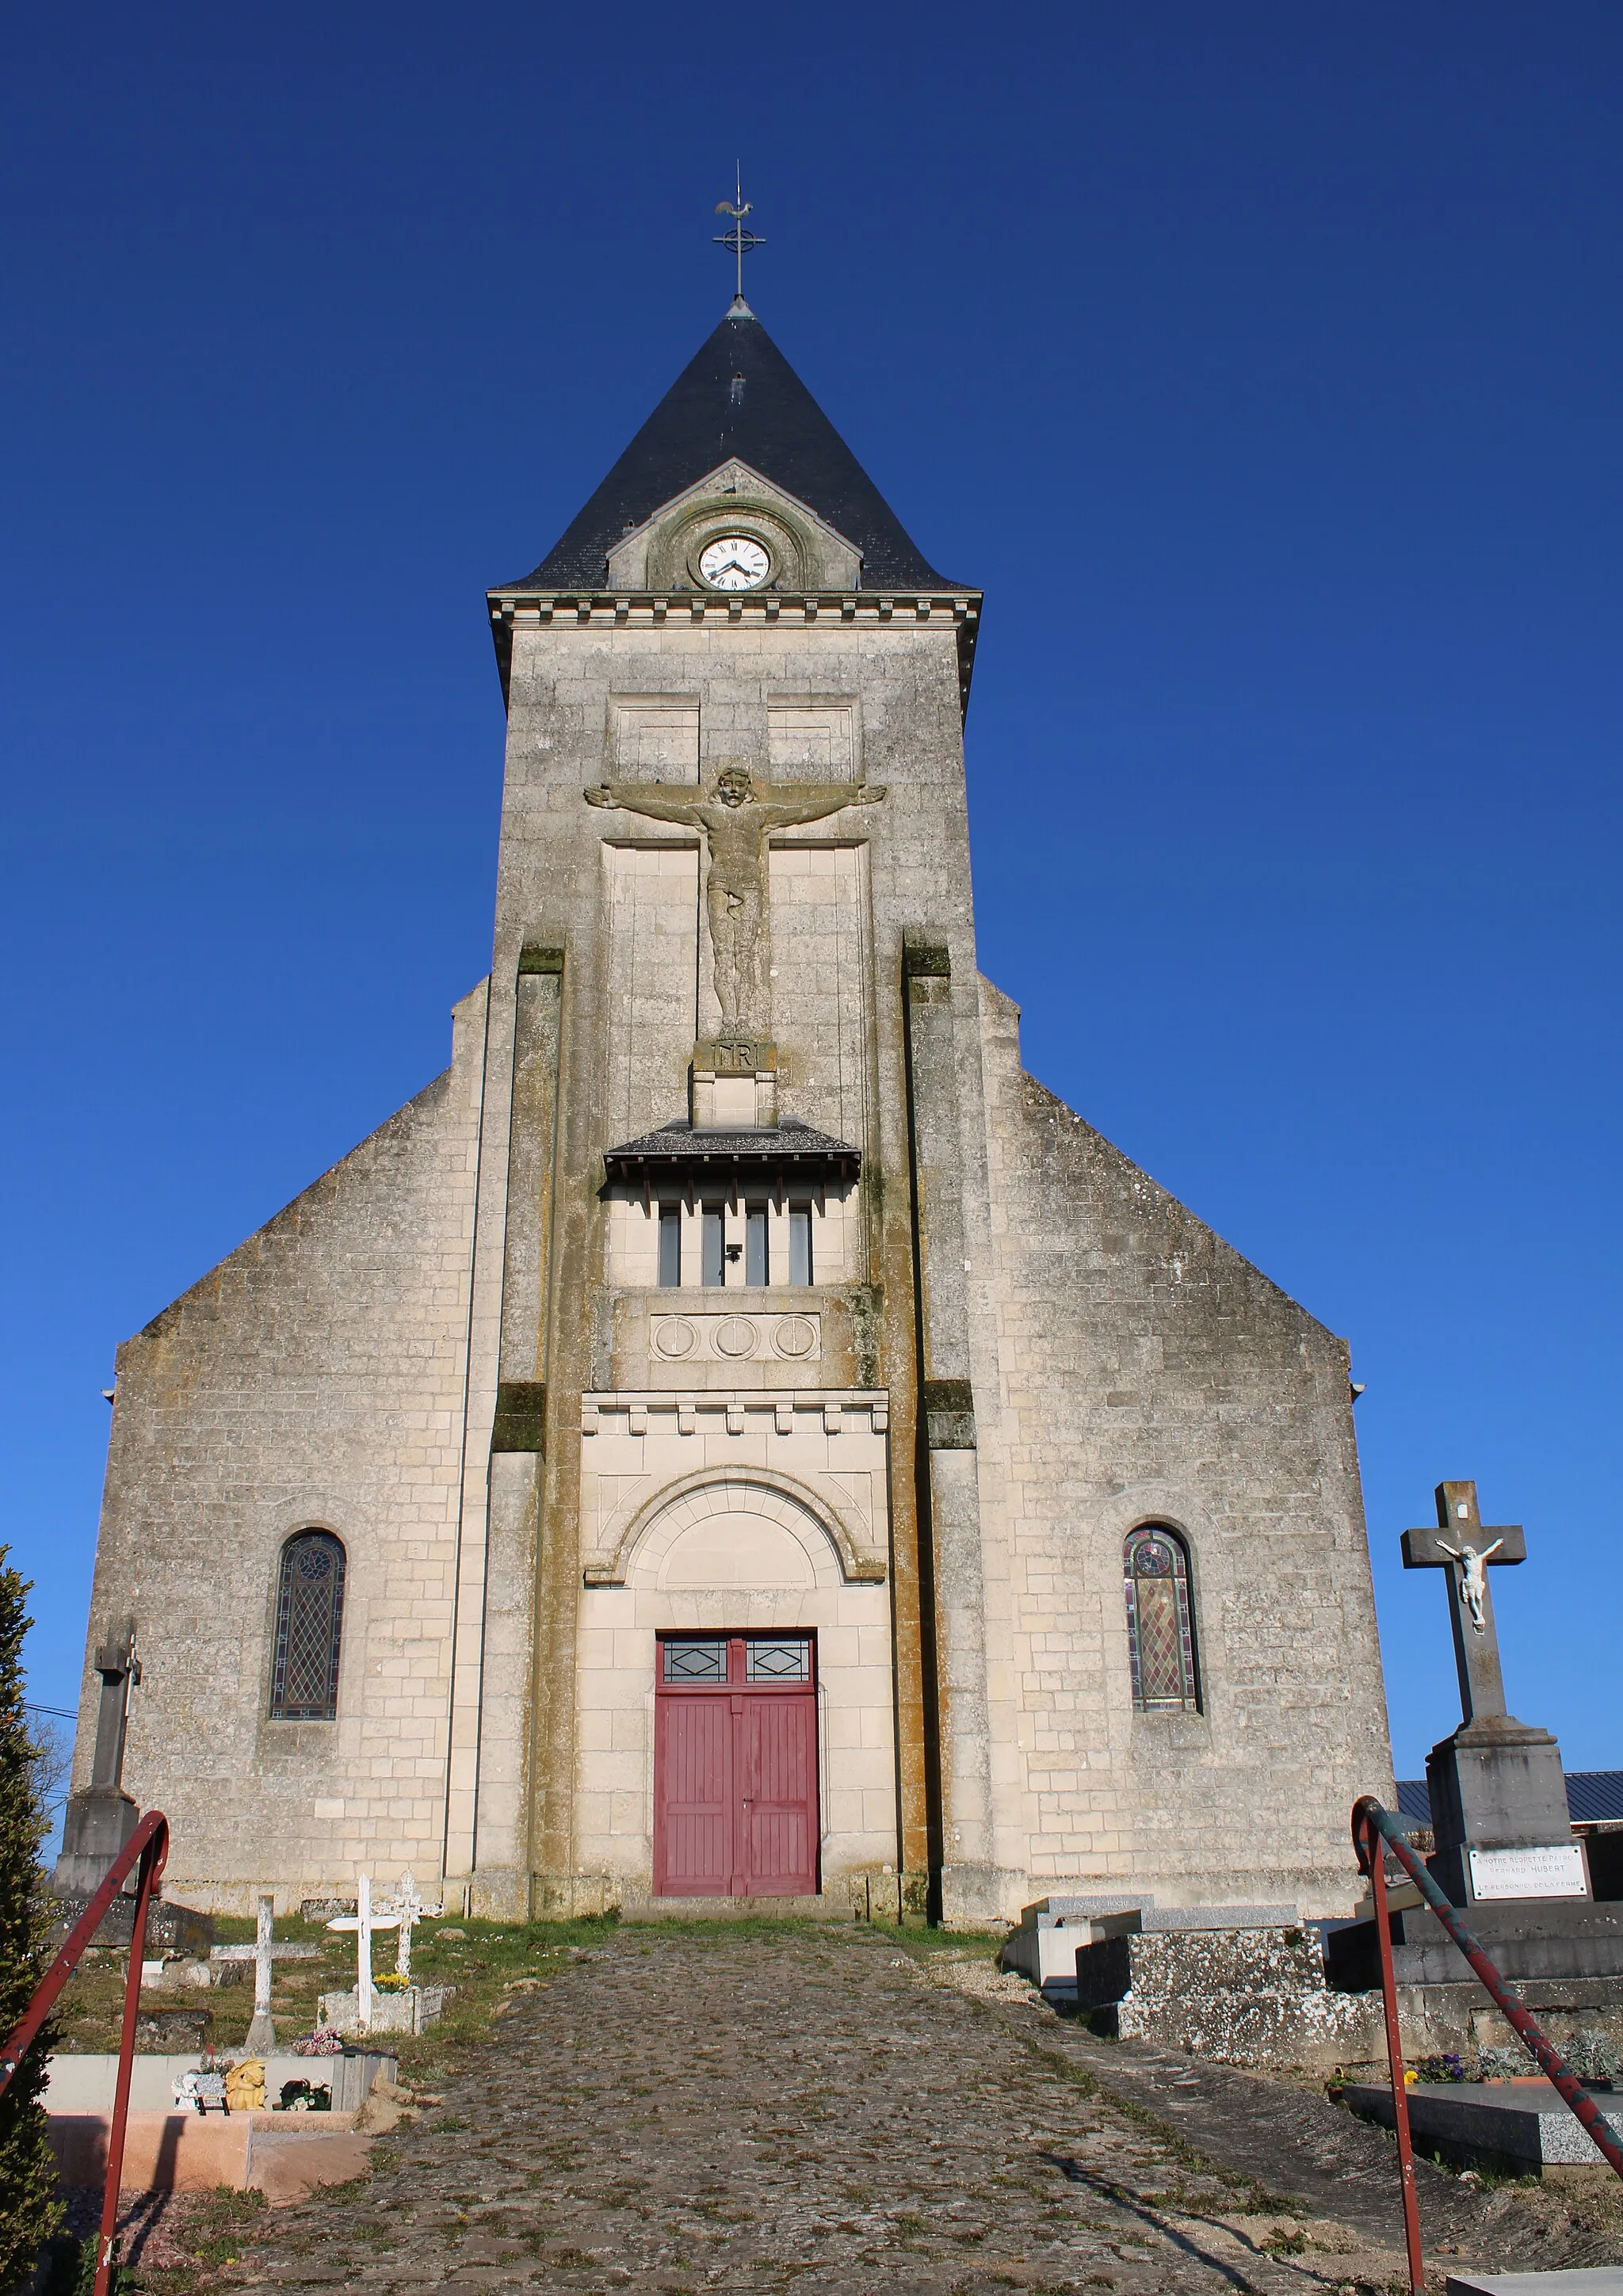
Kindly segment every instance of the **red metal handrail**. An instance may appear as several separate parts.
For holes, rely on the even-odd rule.
[[[0,2095],[4,2094],[131,1870],[139,1865],[113,2111],[109,2128],[107,2165],[93,2296],[109,2296],[147,1920],[151,1900],[164,1867],[169,1844],[168,1818],[154,1809],[144,1816],[115,1859],[33,1995],[25,2014],[0,2048]]]
[[[1371,1880],[1380,1959],[1383,2002],[1398,2151],[1411,2289],[1418,2292],[1423,2287],[1423,2267],[1387,1893],[1382,1843],[1392,1851],[1447,1933],[1614,2171],[1623,2178],[1623,2150],[1600,2111],[1515,1992],[1509,1986],[1412,1848],[1397,1817],[1370,1795],[1356,1801],[1352,1815],[1353,1841],[1360,1869]]]

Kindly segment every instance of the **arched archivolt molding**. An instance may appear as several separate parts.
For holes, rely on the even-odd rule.
[[[771,1467],[704,1468],[662,1488],[644,1501],[585,1568],[587,1584],[604,1587],[627,1585],[634,1566],[639,1570],[696,1518],[687,1503],[711,1492],[755,1492],[763,1513],[800,1535],[809,1529],[814,1570],[819,1546],[834,1563],[830,1576],[849,1584],[882,1584],[886,1575],[884,1562],[872,1554],[866,1524],[856,1522],[824,1492],[814,1491],[795,1478]]]

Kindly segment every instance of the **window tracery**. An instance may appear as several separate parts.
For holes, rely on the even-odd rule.
[[[285,1542],[281,1555],[270,1705],[270,1718],[295,1720],[335,1719],[338,1685],[346,1557],[342,1542],[328,1530],[312,1529],[299,1532]]]
[[[1133,1705],[1140,1711],[1199,1711],[1200,1707],[1187,1547],[1180,1535],[1165,1525],[1149,1524],[1131,1531],[1125,1544],[1125,1587]]]

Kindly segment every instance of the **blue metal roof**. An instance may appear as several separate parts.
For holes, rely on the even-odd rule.
[[[1623,1821],[1623,1771],[1608,1771],[1567,1774],[1565,1782],[1570,1816],[1574,1822]]]
[[[1396,1782],[1397,1813],[1416,1824],[1429,1826],[1430,1823],[1429,1796],[1427,1783],[1423,1780]]]
[[[1623,1769],[1566,1774],[1565,1782],[1570,1821],[1574,1823],[1623,1822]],[[1425,1779],[1396,1782],[1398,1814],[1418,1824],[1430,1825],[1429,1793]]]

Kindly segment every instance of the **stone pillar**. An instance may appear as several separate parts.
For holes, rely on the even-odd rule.
[[[481,1689],[480,1761],[473,1900],[479,1910],[510,1918],[529,1915],[530,1885],[528,1720],[533,1650],[534,1594],[542,1465],[547,1447],[547,1310],[555,1181],[564,961],[562,950],[526,943],[520,953],[515,997],[512,1086],[507,1165],[498,1390],[491,1440]]]
[[[952,980],[947,948],[910,940],[903,955],[910,1122],[919,1304],[919,1488],[934,1619],[935,1791],[938,1800],[939,1909],[948,1918],[985,1918],[1001,1911],[993,1851],[982,1531],[966,1275],[963,1157],[957,1086]]]

